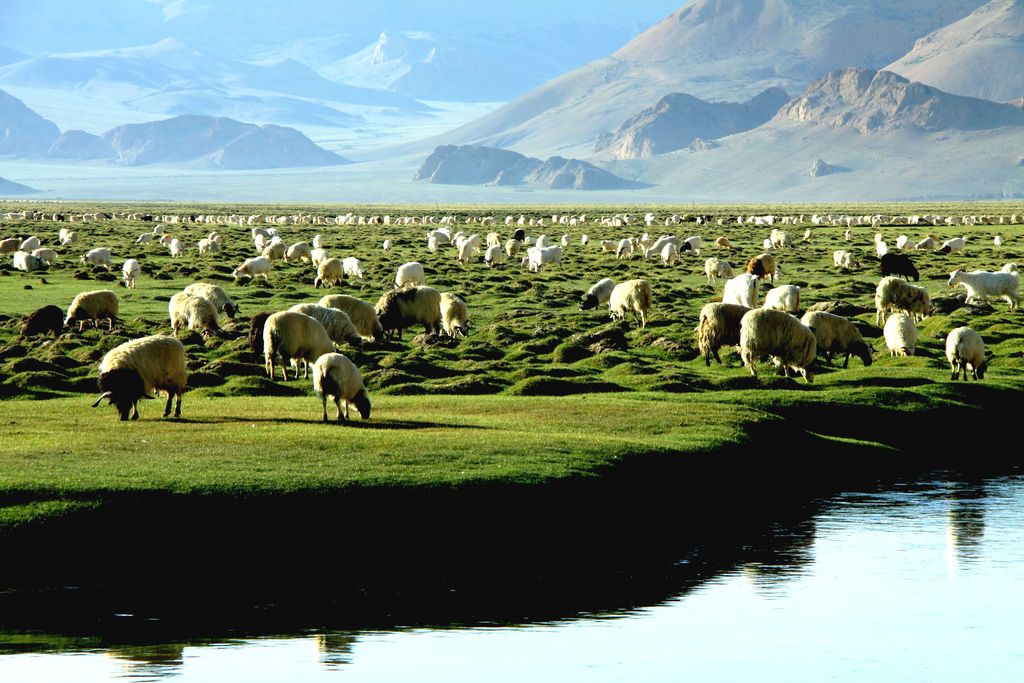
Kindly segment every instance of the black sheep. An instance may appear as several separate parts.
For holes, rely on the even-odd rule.
[[[55,337],[61,333],[64,323],[64,314],[61,308],[55,305],[47,305],[27,315],[22,324],[20,330],[21,336],[29,336],[40,335],[52,332]]]
[[[909,257],[902,254],[890,253],[886,253],[881,258],[881,273],[883,277],[893,275],[903,277],[905,280],[911,278],[916,282],[919,280],[919,273]]]
[[[272,313],[264,311],[254,315],[250,320],[249,334],[248,339],[250,350],[257,354],[258,356],[262,356],[264,351],[263,346],[263,332],[266,321]]]

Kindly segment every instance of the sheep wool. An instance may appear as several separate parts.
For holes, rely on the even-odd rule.
[[[86,322],[92,321],[98,329],[98,320],[104,319],[108,320],[108,330],[112,330],[113,324],[117,317],[119,301],[116,294],[109,290],[96,290],[77,294],[69,307],[65,321],[65,326],[75,321],[79,322],[79,331],[83,330]]]
[[[392,338],[396,333],[400,340],[403,329],[416,324],[424,324],[426,334],[437,334],[441,330],[440,293],[435,289],[424,286],[416,286],[386,292],[380,299],[375,308],[385,334]]]
[[[945,346],[945,352],[951,368],[951,380],[957,380],[962,371],[964,381],[968,381],[968,366],[971,370],[971,374],[975,380],[983,379],[987,369],[987,363],[984,343],[980,335],[970,327],[957,327],[947,335]]]
[[[756,377],[756,364],[759,359],[770,355],[783,372],[788,375],[793,369],[803,376],[808,383],[812,383],[814,378],[813,365],[817,351],[817,345],[814,333],[791,315],[785,312],[762,308],[748,311],[741,320],[740,343],[742,361],[750,370],[752,375]]]
[[[184,292],[180,292],[172,296],[168,305],[169,316],[174,337],[177,337],[180,329],[187,329],[199,332],[204,336],[218,335],[219,331],[216,308],[207,299]]]
[[[363,420],[370,420],[371,403],[359,370],[351,360],[341,353],[328,353],[319,357],[313,365],[313,389],[322,404],[324,422],[328,422],[327,409],[327,396],[332,397],[337,409],[337,422],[347,421],[349,417],[349,405],[355,405]],[[344,403],[344,413],[341,407]]]
[[[699,353],[705,357],[706,365],[710,367],[712,356],[720,365],[722,362],[717,351],[724,346],[738,346],[740,342],[741,319],[751,309],[745,306],[726,303],[708,303],[701,309],[698,326],[695,330]]]
[[[274,359],[279,356],[284,360],[281,367],[283,377],[287,382],[287,367],[289,360],[301,360],[312,363],[323,354],[333,352],[335,347],[323,325],[317,320],[307,315],[291,311],[273,313],[267,318],[263,332],[263,344],[266,369],[270,378],[274,377]],[[309,374],[307,365],[304,374]]]
[[[883,329],[884,340],[891,356],[914,356],[917,338],[917,331],[915,322],[909,314],[900,312],[894,314],[888,318]]]
[[[362,338],[347,314],[343,311],[318,304],[296,304],[288,310],[305,314],[319,321],[324,327],[332,341],[338,344],[346,342],[358,348],[362,346]]]
[[[232,320],[239,311],[237,304],[233,301],[221,287],[213,284],[199,282],[186,286],[183,291],[194,296],[199,296],[208,300],[214,307],[218,313],[224,313]]]
[[[813,331],[816,338],[818,354],[824,355],[830,364],[834,353],[845,354],[844,368],[848,367],[849,360],[851,355],[857,355],[862,361],[865,366],[870,366],[872,362],[871,350],[854,324],[841,316],[823,311],[812,311],[804,314],[800,322]]]
[[[464,337],[468,336],[469,329],[468,320],[468,309],[464,300],[454,294],[446,292],[441,294],[440,301],[441,320],[444,333],[450,337],[454,337],[458,334]]]
[[[375,341],[383,337],[383,329],[377,315],[374,305],[351,296],[345,295],[329,295],[321,298],[318,303],[322,306],[339,310],[346,313],[363,339]]]
[[[645,327],[649,312],[653,304],[653,295],[651,286],[646,280],[634,279],[617,284],[613,289],[609,298],[609,304],[610,316],[612,320],[625,320],[626,313],[632,313],[634,317],[640,324],[641,328]]]
[[[167,401],[163,417],[170,415],[172,402],[176,397],[175,417],[180,417],[182,396],[186,388],[188,375],[185,351],[181,342],[169,336],[154,335],[126,342],[107,352],[100,363],[98,384],[101,394],[92,407],[96,407],[105,398],[118,409],[122,421],[128,420],[130,411],[132,420],[140,418],[137,404],[140,399],[149,397],[155,391],[167,392]]]

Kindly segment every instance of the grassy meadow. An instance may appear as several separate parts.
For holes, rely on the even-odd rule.
[[[158,213],[356,214],[497,216],[497,228],[458,224],[454,229],[509,237],[505,214],[550,220],[552,214],[587,214],[583,227],[526,227],[528,235],[572,236],[561,265],[530,274],[517,260],[495,267],[457,262],[454,247],[428,252],[424,226],[286,225],[278,228],[288,245],[321,234],[331,256],[361,258],[366,275],[328,290],[313,289],[314,271],[308,264],[273,263],[269,283],[233,281],[231,270],[254,253],[249,226],[177,224],[166,228],[189,248],[186,256],[173,260],[158,242],[135,246],[137,235],[153,230],[152,222],[111,220],[75,224],[0,218],[0,238],[34,235],[61,256],[58,265],[43,273],[17,273],[7,257],[0,266],[0,509],[0,529],[17,527],[101,506],[109,498],[148,491],[194,494],[267,495],[390,487],[454,487],[481,482],[525,484],[590,477],[645,458],[707,456],[746,442],[765,425],[780,440],[791,434],[893,453],[913,445],[902,429],[876,426],[903,413],[935,417],[1015,403],[1024,384],[1024,315],[1001,300],[967,306],[963,289],[950,290],[946,282],[952,270],[994,270],[1024,259],[1024,225],[929,226],[885,225],[880,230],[893,251],[897,236],[967,236],[969,246],[961,255],[909,251],[939,312],[919,324],[918,353],[912,358],[890,358],[875,322],[873,295],[879,277],[871,226],[853,227],[853,241],[843,240],[844,227],[814,227],[811,242],[800,241],[807,224],[785,227],[794,246],[775,254],[783,273],[779,283],[800,285],[802,309],[817,302],[841,302],[840,311],[855,321],[875,351],[874,365],[823,366],[812,384],[774,376],[764,363],[755,380],[732,351],[722,351],[724,365],[707,367],[697,353],[693,332],[701,306],[720,295],[723,283],[707,284],[702,265],[709,255],[727,259],[738,273],[759,252],[770,228],[750,225],[660,225],[671,214],[751,215],[917,213],[1010,215],[1023,212],[1015,204],[982,204],[780,207],[493,207],[269,207],[101,206],[99,211],[142,210]],[[397,266],[411,260],[424,264],[428,285],[460,295],[470,307],[470,335],[464,339],[426,339],[407,329],[403,339],[343,351],[360,367],[374,404],[372,421],[325,426],[309,380],[270,380],[246,340],[249,316],[343,292],[373,303],[391,286]],[[197,280],[222,285],[241,308],[221,339],[184,335],[191,377],[179,420],[162,420],[162,401],[143,401],[139,423],[123,424],[106,404],[92,411],[99,360],[107,350],[129,339],[169,331],[167,300]],[[111,288],[120,296],[120,320],[113,332],[91,329],[26,340],[17,334],[21,316],[49,303],[65,309],[80,291]],[[649,280],[656,302],[646,329],[608,320],[607,309],[578,311],[581,293],[602,277]],[[599,241],[643,234],[702,235],[705,245],[700,256],[686,253],[674,267],[637,257],[621,261],[600,250]],[[978,330],[994,357],[982,386],[951,383],[944,353],[945,334],[963,324]],[[113,271],[79,264],[79,255],[100,246],[113,249]],[[214,229],[222,235],[225,249],[217,256],[198,257],[195,243]],[[144,268],[134,291],[120,286],[120,263],[137,258]],[[863,267],[843,274],[831,265],[835,249],[851,249]],[[630,227],[603,227],[599,218],[627,212],[635,222]],[[56,247],[61,226],[78,230],[77,244]],[[726,234],[735,249],[716,250],[713,241]],[[648,210],[659,217],[649,230],[640,221]],[[56,211],[93,210],[98,207],[54,205]],[[997,233],[1005,246],[992,246]]]

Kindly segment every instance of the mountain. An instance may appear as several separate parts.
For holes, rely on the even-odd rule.
[[[554,156],[544,161],[506,150],[476,146],[440,146],[424,161],[413,180],[444,184],[514,186],[523,185],[553,189],[592,190],[625,189],[641,187],[641,184],[626,180],[583,161]]]
[[[0,89],[0,156],[9,155],[29,156],[45,152],[61,133],[57,126],[30,109],[20,100]]]
[[[29,56],[18,51],[2,45],[0,45],[0,66],[6,65],[26,59]]]
[[[69,130],[61,134],[48,150],[46,155],[51,158],[84,160],[99,159],[109,159],[115,156],[116,152],[108,141],[98,136],[79,130]]]
[[[768,87],[782,87],[791,92],[801,92],[811,81],[834,69],[849,66],[880,68],[909,51],[917,38],[966,15],[983,4],[981,0],[693,0],[609,56],[555,78],[505,106],[440,138],[438,142],[509,147],[528,154],[562,153],[585,154],[598,134],[615,129],[641,106],[652,106],[669,93],[685,92],[702,99],[733,101],[748,98]]]
[[[20,195],[33,194],[38,192],[38,190],[0,177],[0,196],[9,195]]]
[[[1024,3],[1020,0],[993,0],[962,19],[921,38],[910,52],[887,66],[886,70],[898,73],[910,79],[934,86],[951,93],[1000,101],[1006,101],[1024,96]]]
[[[711,103],[683,93],[675,93],[665,96],[654,106],[646,109],[624,122],[615,132],[599,135],[592,152],[617,159],[635,158],[670,152],[687,147],[699,139],[713,139],[752,129],[769,120],[791,98],[782,88],[769,88],[745,103]]]
[[[314,144],[297,130],[273,125],[258,126],[229,119],[199,116],[180,116],[169,119],[142,124],[123,125],[106,132],[99,139],[113,150],[116,163],[131,166],[202,161],[209,166],[227,169],[241,169],[328,166],[348,163],[345,159]]]
[[[913,82],[892,72],[853,68],[830,73],[812,84],[804,94],[781,108],[775,119],[814,123],[834,128],[852,128],[862,133],[893,130],[906,127],[932,132],[948,130],[977,130],[1013,126],[1024,126],[1024,110],[1016,106],[950,94],[933,87]]]

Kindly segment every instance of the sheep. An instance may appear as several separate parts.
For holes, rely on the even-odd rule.
[[[729,279],[733,277],[733,270],[730,264],[724,260],[712,257],[705,260],[705,273],[707,277],[708,284],[713,284],[717,278]]]
[[[667,265],[671,265],[677,261],[679,257],[679,249],[674,243],[667,243],[662,247],[661,254],[661,259],[663,264]]]
[[[444,333],[450,337],[455,337],[457,333],[464,337],[468,336],[469,329],[468,320],[468,310],[465,301],[456,295],[447,292],[441,294],[440,303],[441,320]]]
[[[233,276],[236,280],[241,276],[252,278],[261,277],[268,282],[268,275],[270,267],[270,259],[265,256],[258,256],[246,260],[232,272]]]
[[[342,261],[336,258],[330,258],[321,262],[317,268],[317,275],[314,281],[314,288],[324,287],[325,288],[333,286],[343,281],[344,273],[344,265]]]
[[[313,238],[311,243],[313,249],[322,249],[324,248],[322,236],[320,234],[316,234]],[[386,240],[386,244],[390,242],[390,240]]]
[[[358,258],[349,256],[343,259],[342,262],[344,272],[346,276],[351,277],[364,278],[364,271],[361,263]]]
[[[837,250],[833,252],[833,262],[836,267],[845,270],[850,270],[854,268],[858,268],[860,265],[854,256],[852,252],[845,250]]]
[[[747,266],[747,273],[754,275],[759,278],[769,280],[774,283],[777,275],[777,264],[775,258],[768,254],[760,254],[750,260]]]
[[[13,266],[18,270],[25,272],[31,272],[45,269],[47,265],[44,260],[25,251],[19,250],[13,254]]]
[[[756,362],[766,356],[771,356],[782,372],[788,376],[792,369],[800,373],[808,383],[812,383],[814,378],[814,363],[817,351],[817,344],[815,334],[794,317],[785,312],[764,308],[750,310],[742,316],[740,328],[740,348],[742,361],[750,370],[752,375],[756,377]]]
[[[1005,263],[999,272],[1010,273],[1018,273],[1018,268],[1016,263]]]
[[[563,248],[568,248],[571,243],[571,235],[567,233],[562,235],[560,243]]]
[[[586,234],[582,234],[580,240],[582,246],[587,246],[589,242],[589,236]]]
[[[670,235],[664,235],[651,243],[650,238],[646,234],[637,242],[645,259],[653,256],[661,254],[666,244],[672,244],[681,251],[683,242],[680,238]]]
[[[548,238],[546,234],[542,234],[536,238],[534,246],[539,249],[547,248],[550,246]]]
[[[505,252],[508,258],[512,258],[518,254],[523,243],[518,240],[514,239],[509,239],[505,244]]]
[[[21,242],[19,246],[20,251],[30,252],[41,247],[41,243],[37,236],[30,236]]]
[[[479,235],[474,234],[458,242],[458,251],[457,260],[461,263],[467,263],[475,256],[482,251],[481,242]]]
[[[954,329],[947,335],[945,347],[946,356],[951,368],[951,381],[957,380],[962,369],[964,381],[968,381],[968,365],[971,369],[971,373],[975,380],[983,379],[987,369],[987,362],[984,343],[980,335],[970,327],[959,327]]]
[[[632,312],[635,320],[639,320],[640,327],[644,329],[651,308],[653,304],[653,296],[651,286],[646,280],[633,279],[615,285],[609,297],[610,319],[615,320],[624,320],[627,313]]]
[[[135,282],[137,277],[141,272],[141,264],[135,259],[127,259],[122,266],[122,274],[125,287],[129,289],[134,289],[136,284]]]
[[[143,398],[153,398],[152,392],[159,390],[168,393],[163,417],[169,417],[173,400],[176,398],[174,418],[180,417],[182,397],[186,388],[188,373],[184,346],[176,339],[162,335],[154,335],[126,342],[107,352],[100,363],[98,383],[101,394],[92,406],[97,407],[104,398],[116,407],[122,421],[139,418],[138,401]]]
[[[740,305],[750,308],[757,308],[759,281],[756,276],[748,273],[745,273],[728,280],[725,284],[722,302],[730,304]]]
[[[270,379],[274,378],[274,358],[279,355],[283,361],[281,368],[283,377],[287,381],[287,366],[290,359],[306,361],[304,376],[308,375],[308,365],[324,354],[334,352],[335,348],[325,328],[318,320],[302,313],[291,311],[273,313],[266,320],[263,331],[263,342],[265,365]]]
[[[392,240],[390,239],[385,239],[382,245],[382,249],[383,251],[387,251],[391,249],[392,247]]]
[[[876,242],[876,256],[881,259],[889,253],[888,246],[884,241],[879,241],[881,242]]]
[[[61,228],[58,236],[59,242],[61,246],[72,244],[78,240],[78,233],[65,228]]]
[[[921,319],[930,315],[934,309],[929,296],[925,289],[910,284],[896,277],[889,276],[881,279],[876,288],[875,298],[876,316],[876,323],[880,325],[885,322],[886,314],[889,310],[900,310],[913,314],[916,318]]]
[[[883,329],[883,334],[886,345],[890,352],[890,356],[914,356],[917,338],[917,330],[913,318],[907,313],[898,312],[888,318]]]
[[[396,334],[401,339],[403,329],[418,323],[423,324],[427,334],[438,334],[441,328],[440,293],[435,289],[424,286],[415,286],[386,292],[374,307],[384,332],[390,338]]]
[[[804,314],[800,322],[813,331],[816,338],[817,352],[825,356],[827,360],[831,365],[834,352],[845,353],[843,367],[847,369],[851,355],[855,355],[860,358],[865,366],[870,366],[872,362],[871,350],[854,324],[845,318],[834,314],[822,311],[813,311]]]
[[[793,285],[781,285],[773,288],[766,293],[762,308],[794,313],[798,311],[800,307],[800,287]]]
[[[727,237],[723,236],[719,236],[715,241],[716,248],[721,249],[733,249],[733,245]]]
[[[607,252],[616,251],[617,247],[617,243],[613,240],[601,240],[600,242],[601,252]]]
[[[109,248],[95,248],[90,250],[84,255],[80,257],[80,262],[92,265],[101,265],[106,267],[108,271],[112,268],[111,251]]]
[[[310,257],[310,263],[314,269],[318,269],[321,263],[330,258],[327,250],[321,247],[318,247],[311,250]]]
[[[0,254],[4,254],[17,252],[19,249],[22,241],[18,238],[9,238],[0,240]]]
[[[347,295],[328,295],[321,298],[318,303],[323,306],[343,311],[348,315],[363,339],[377,341],[383,337],[383,329],[378,318],[375,308],[372,304]]]
[[[354,363],[343,354],[331,352],[320,356],[313,365],[313,389],[322,404],[324,422],[328,422],[327,409],[327,396],[332,396],[337,409],[337,422],[348,421],[350,404],[355,405],[363,420],[369,420],[371,413],[371,403],[360,373]],[[345,406],[343,415],[342,402]]]
[[[52,332],[55,338],[60,335],[64,324],[64,314],[60,307],[53,305],[48,305],[38,309],[27,315],[20,326],[19,333],[23,336],[31,336],[40,335]]]
[[[261,255],[271,261],[278,260],[286,260],[287,248],[283,242],[272,242],[262,249]]]
[[[169,252],[171,257],[177,257],[182,256],[185,252],[184,248],[180,242],[177,238],[172,238],[168,245]]]
[[[919,280],[919,273],[910,258],[906,255],[893,253],[887,253],[880,256],[880,268],[882,276],[900,276],[907,280],[911,278],[916,282]]]
[[[561,268],[562,246],[554,246],[541,248],[535,246],[527,249],[527,255],[523,262],[528,263],[529,270],[533,272],[538,272],[545,264],[557,263]]]
[[[53,249],[45,248],[39,248],[32,250],[31,255],[42,260],[49,266],[53,266],[57,264],[57,257],[56,253]]]
[[[994,236],[993,241],[993,245],[997,248],[1001,248],[1003,245],[1003,241],[1001,235],[998,234]]]
[[[67,327],[74,322],[79,322],[79,332],[83,331],[86,322],[92,320],[96,328],[100,319],[108,319],[108,331],[112,329],[117,316],[119,302],[115,292],[108,290],[96,290],[80,293],[74,298],[68,310],[64,323]]]
[[[923,239],[915,244],[914,249],[917,250],[935,250],[936,248],[937,241],[933,236],[928,236]]]
[[[740,323],[743,316],[752,309],[745,306],[725,303],[708,303],[701,309],[699,323],[695,330],[699,352],[704,356],[707,366],[710,367],[712,357],[720,364],[722,363],[717,350],[724,346],[738,346],[740,341]]]
[[[906,235],[901,235],[897,237],[896,244],[896,248],[900,250],[905,250],[909,242],[909,237]]]
[[[618,242],[616,250],[616,259],[627,259],[632,257],[633,251],[633,242],[628,238],[624,238]]]
[[[489,267],[493,267],[494,264],[500,264],[506,262],[506,257],[500,245],[492,245],[487,248],[484,257],[484,261]]]
[[[307,315],[319,321],[324,327],[332,341],[338,344],[345,342],[356,348],[362,348],[362,337],[345,311],[317,304],[295,304],[289,310]]]
[[[948,240],[944,242],[938,251],[945,254],[957,253],[964,250],[966,243],[966,238],[961,237]]]
[[[426,282],[423,266],[418,262],[409,262],[400,266],[396,272],[395,285],[396,289],[411,287],[424,286]]]
[[[957,270],[951,273],[948,281],[949,287],[954,288],[958,285],[963,285],[967,292],[965,303],[970,303],[975,300],[986,301],[989,296],[1000,297],[1009,302],[1011,311],[1019,306],[1018,290],[1020,282],[1020,276],[1018,272],[998,272],[976,271],[968,272]]]
[[[592,310],[608,302],[616,283],[610,278],[605,278],[600,280],[588,289],[579,305],[579,310]]]
[[[135,242],[136,245],[140,245],[148,243],[152,241],[153,237],[152,233],[141,233]]]
[[[266,321],[273,312],[268,311],[262,311],[251,317],[249,326],[248,343],[249,349],[259,356],[263,356],[263,331]]]
[[[217,311],[213,304],[205,298],[183,292],[172,295],[168,305],[168,311],[174,337],[178,336],[179,329],[188,329],[199,332],[205,337],[220,335],[220,330],[217,320]]]
[[[201,282],[191,284],[185,287],[183,291],[194,296],[199,296],[208,300],[214,307],[218,313],[225,313],[230,319],[234,319],[235,315],[239,312],[239,307],[227,294],[220,286]]]
[[[198,251],[199,255],[217,254],[220,250],[219,242],[212,241],[208,238],[204,238],[198,241]]]
[[[524,228],[518,228],[513,232],[512,239],[516,240],[525,244],[526,242],[526,234]]]
[[[287,248],[283,259],[288,263],[293,263],[302,261],[307,262],[311,262],[311,248],[308,242],[303,241],[292,244]]]
[[[702,238],[699,236],[692,236],[685,239],[678,247],[679,252],[692,251],[694,254],[699,255],[702,247]]]

